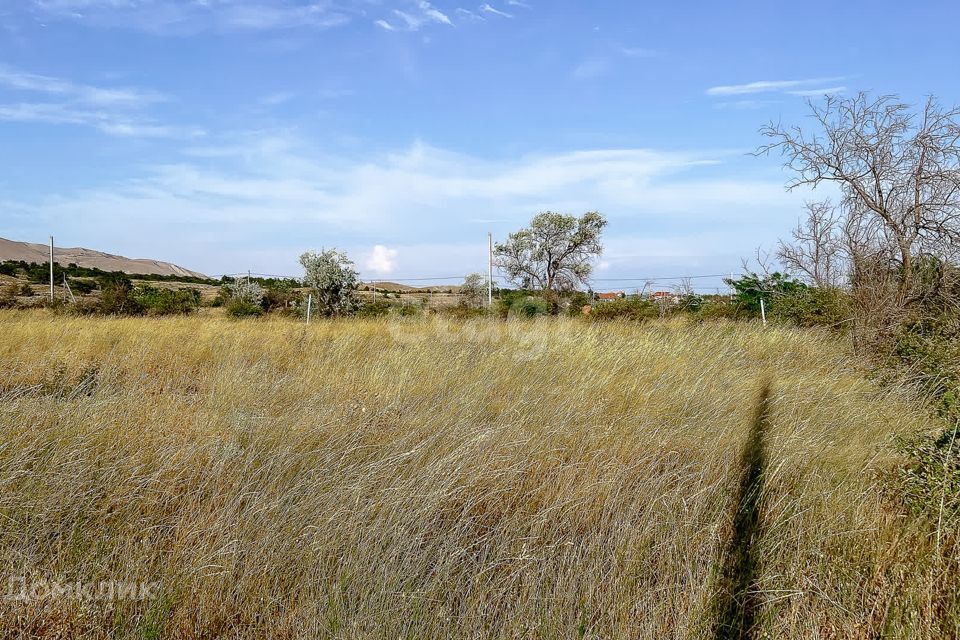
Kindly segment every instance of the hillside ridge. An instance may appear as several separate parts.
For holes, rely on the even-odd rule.
[[[132,258],[80,247],[67,248],[55,246],[54,261],[60,265],[76,264],[81,267],[98,268],[107,271],[120,271],[130,274],[172,276],[204,278],[208,277],[199,272],[188,269],[175,264],[154,259]],[[49,254],[49,246],[35,243],[23,242],[0,238],[0,261],[10,260],[37,263],[47,263]]]

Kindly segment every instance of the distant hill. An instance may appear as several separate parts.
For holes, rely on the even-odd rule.
[[[207,278],[204,274],[186,269],[175,264],[149,259],[133,259],[84,248],[55,248],[54,261],[62,265],[76,264],[82,267],[97,268],[107,271],[120,271],[131,274],[156,275]],[[37,263],[46,263],[49,259],[49,245],[20,242],[0,238],[0,261],[10,260]]]
[[[455,293],[460,291],[460,284],[440,284],[417,287],[398,283],[390,281],[365,281],[363,285],[374,287],[377,289],[390,292],[411,293],[432,291],[449,290]]]

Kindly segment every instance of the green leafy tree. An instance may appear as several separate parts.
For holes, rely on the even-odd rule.
[[[496,244],[494,251],[496,264],[510,280],[524,288],[537,290],[556,307],[559,301],[560,294],[576,290],[579,286],[587,284],[592,271],[593,263],[602,253],[601,234],[607,223],[606,219],[598,212],[589,212],[580,217],[552,212],[543,212],[534,217],[528,227],[509,235],[506,242]]]
[[[760,313],[762,299],[767,307],[778,297],[794,294],[800,290],[808,288],[804,283],[786,274],[777,272],[761,275],[754,273],[749,273],[738,279],[725,279],[724,281],[737,292],[737,298],[742,308],[756,314]]]
[[[305,271],[304,284],[312,290],[318,314],[326,316],[341,316],[354,314],[360,307],[356,293],[359,287],[359,274],[354,268],[354,263],[344,254],[332,248],[319,253],[307,252],[300,256],[300,262]]]

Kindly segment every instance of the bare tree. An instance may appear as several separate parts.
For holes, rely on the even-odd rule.
[[[931,97],[920,114],[915,114],[894,95],[871,98],[861,93],[848,99],[828,95],[823,104],[809,103],[817,131],[811,132],[799,128],[770,124],[761,131],[773,141],[759,148],[758,153],[780,152],[785,159],[785,166],[797,173],[788,188],[832,182],[841,185],[846,230],[852,247],[862,256],[889,257],[899,274],[898,297],[901,304],[909,302],[915,273],[914,260],[917,255],[940,253],[960,240],[960,108],[944,109]]]
[[[560,293],[573,290],[588,283],[594,260],[602,254],[601,234],[608,221],[598,212],[589,212],[580,217],[551,212],[543,212],[534,217],[528,227],[510,235],[506,242],[495,244],[495,263],[512,281],[521,286],[542,291],[555,304]]]
[[[792,240],[788,242],[781,241],[777,250],[777,257],[786,270],[806,278],[813,285],[820,288],[835,288],[842,285],[847,275],[848,244],[845,240],[843,221],[841,215],[829,200],[819,202],[806,202],[806,218],[792,231]]]

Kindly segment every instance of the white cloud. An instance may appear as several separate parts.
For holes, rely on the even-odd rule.
[[[398,254],[397,250],[389,248],[383,245],[375,245],[367,257],[364,263],[364,268],[368,271],[381,276],[389,275],[395,271],[397,265],[396,260]]]
[[[598,78],[608,73],[612,67],[612,62],[608,57],[596,56],[585,59],[573,69],[573,77],[579,79],[586,80]]]
[[[419,31],[422,27],[432,24],[438,24],[453,26],[451,19],[425,0],[418,0],[403,10],[393,8],[392,13],[399,21],[388,22],[384,20],[377,20],[375,24],[389,31]]]
[[[394,152],[362,155],[352,160],[339,156],[320,156],[294,133],[231,135],[229,146],[193,148],[181,163],[156,166],[136,178],[80,191],[65,191],[8,207],[6,211],[30,217],[37,225],[94,234],[100,246],[129,242],[127,229],[136,228],[158,245],[181,245],[189,235],[196,255],[176,256],[188,266],[213,273],[251,267],[237,262],[244,249],[290,255],[289,263],[253,265],[264,273],[292,273],[304,238],[314,238],[313,243],[344,246],[363,255],[375,241],[390,249],[377,253],[379,267],[403,258],[404,276],[415,270],[432,276],[438,270],[464,273],[476,267],[455,251],[443,254],[448,262],[431,262],[431,255],[412,253],[405,248],[425,237],[438,246],[465,242],[492,230],[499,235],[523,225],[536,211],[554,210],[578,213],[595,208],[611,217],[610,240],[632,233],[662,239],[699,233],[704,239],[722,229],[724,241],[712,247],[706,240],[692,247],[663,239],[662,251],[675,255],[744,252],[789,230],[807,194],[785,194],[780,173],[753,177],[737,164],[747,162],[740,152],[676,152],[648,149],[601,149],[530,155],[506,160],[473,157],[418,143]]]
[[[298,0],[30,0],[35,10],[48,17],[71,20],[98,26],[129,28],[162,34],[169,33],[175,34],[194,33],[210,30],[223,31],[256,31],[302,28],[324,29],[341,25],[350,21],[353,16],[362,14],[366,3],[359,0],[336,5],[328,1],[320,0],[305,3]]]
[[[658,51],[650,49],[638,47],[620,47],[620,53],[626,57],[633,58],[650,58],[659,57],[660,53]]]
[[[30,73],[0,63],[0,85],[15,91],[41,93],[60,96],[75,102],[93,106],[138,108],[168,99],[158,92],[129,88],[108,88],[74,83],[63,79]]]
[[[0,121],[17,122],[30,122],[63,125],[77,125],[93,127],[108,135],[124,137],[164,138],[184,138],[199,137],[206,134],[202,128],[162,125],[148,119],[128,116],[107,111],[85,109],[62,104],[48,103],[17,103],[15,104],[0,104]]]
[[[513,15],[497,9],[493,7],[489,3],[485,3],[480,6],[480,11],[486,13],[506,18],[513,18]]]
[[[91,126],[109,135],[129,137],[193,137],[204,133],[198,128],[165,125],[144,114],[144,110],[156,103],[168,100],[166,96],[157,92],[143,89],[102,87],[78,83],[59,78],[26,72],[0,64],[0,86],[15,94],[42,94],[42,101],[33,100],[0,104],[0,121],[29,122],[42,122],[51,124]]]
[[[259,101],[261,105],[268,106],[276,106],[284,104],[296,98],[297,96],[296,92],[282,91],[263,96]]]
[[[833,78],[818,78],[791,80],[763,80],[737,85],[715,86],[706,90],[706,94],[712,96],[728,96],[761,93],[778,92],[801,88],[806,86],[839,81],[844,77],[835,77]]]

